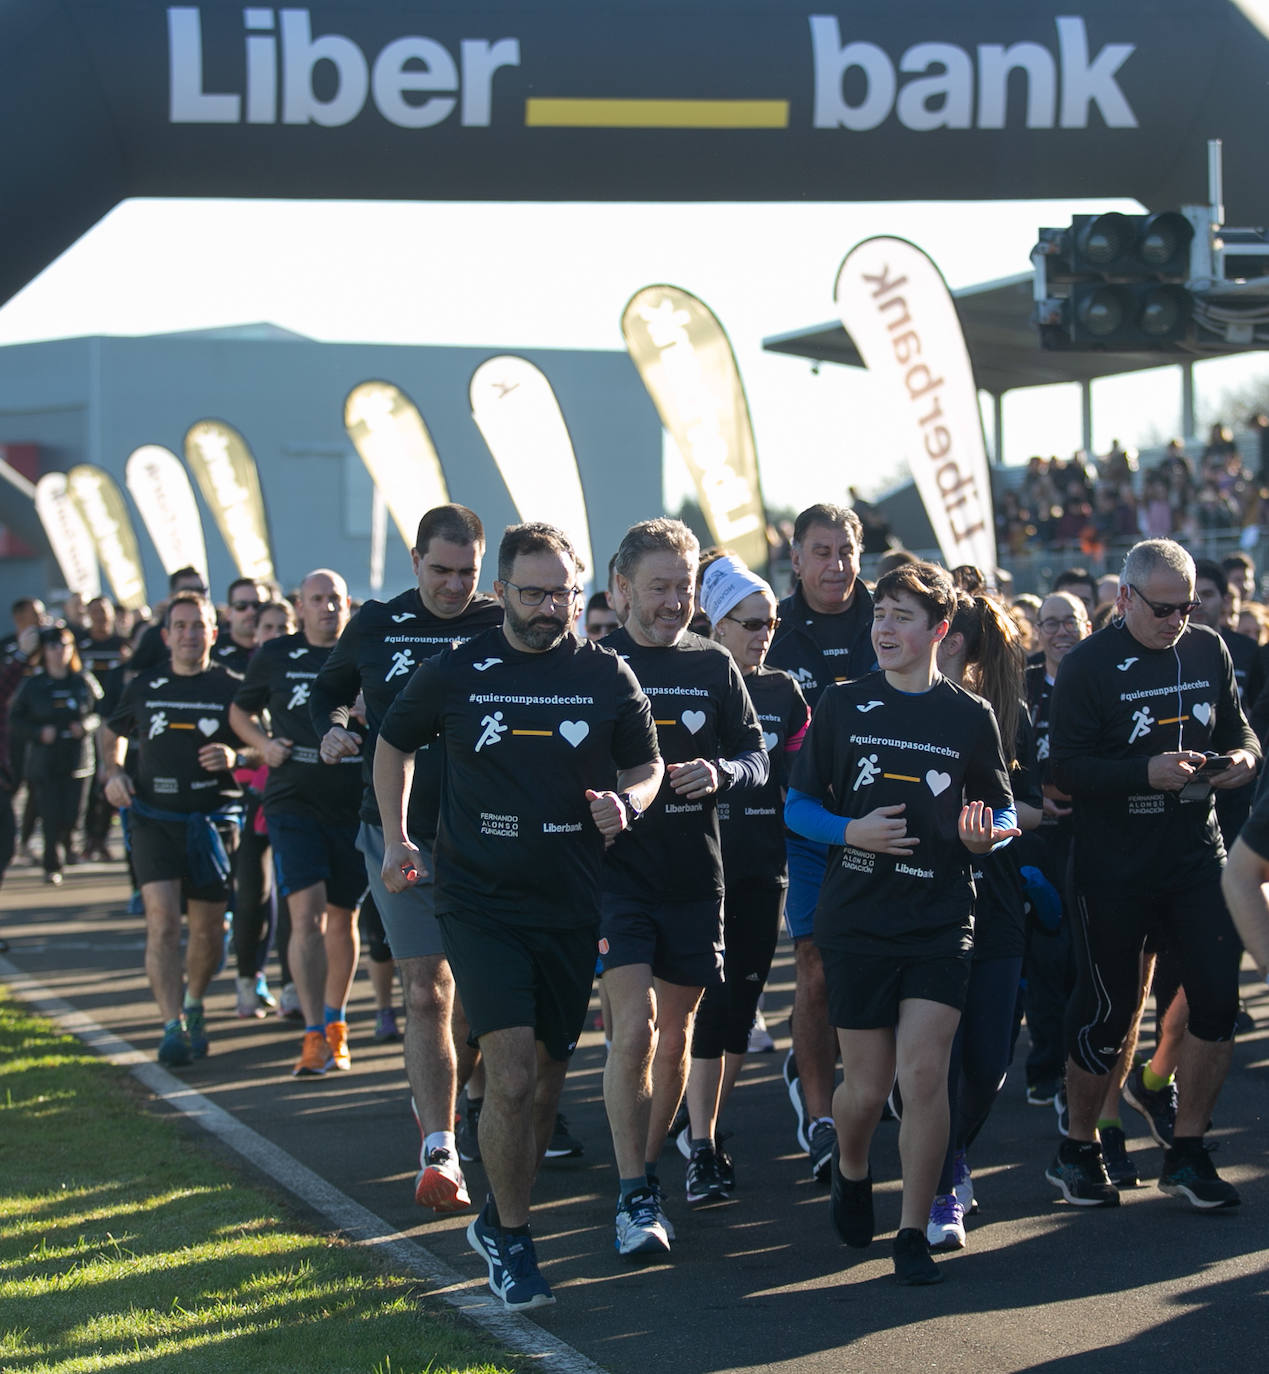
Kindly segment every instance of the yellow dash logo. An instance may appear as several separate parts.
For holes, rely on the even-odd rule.
[[[1183,715],[1173,718],[1161,718],[1157,723],[1161,725],[1177,723],[1183,723],[1189,720],[1189,715]]]
[[[678,723],[675,719],[668,719],[664,720],[660,719],[655,719],[654,724],[659,727],[664,726],[672,726]]]
[[[917,783],[921,780],[916,777],[912,776],[888,773],[883,773],[883,778],[891,780],[903,781],[913,783]]]
[[[512,734],[515,736],[526,736],[551,737],[554,732],[550,730],[513,729]]]
[[[188,730],[192,731],[197,727],[192,723],[182,723],[172,722],[168,728],[172,730]]]
[[[704,129],[753,128],[785,129],[789,124],[789,102],[785,100],[758,100],[529,98],[525,107],[525,123],[527,127]]]

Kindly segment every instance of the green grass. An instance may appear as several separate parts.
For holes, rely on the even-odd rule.
[[[440,1303],[424,1300],[419,1283],[391,1275],[368,1253],[301,1228],[266,1190],[251,1184],[173,1122],[150,1113],[133,1079],[22,1009],[0,988],[0,1369],[7,1374],[73,1374],[93,1370],[144,1369],[150,1374],[198,1371],[400,1374],[493,1374],[515,1367],[504,1351]]]

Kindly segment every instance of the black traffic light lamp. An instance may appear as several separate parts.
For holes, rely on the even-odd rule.
[[[1048,349],[1130,351],[1166,350],[1186,337],[1193,311],[1192,297],[1185,288],[1175,283],[1080,282],[1072,284],[1069,296],[1057,303],[1057,310],[1041,326],[1042,346]]]
[[[1131,278],[1185,279],[1189,274],[1190,247],[1194,234],[1193,226],[1179,212],[1133,215],[1111,212],[1099,215],[1076,215],[1068,229],[1042,229],[1039,240],[1045,249],[1049,282],[1090,278]]]

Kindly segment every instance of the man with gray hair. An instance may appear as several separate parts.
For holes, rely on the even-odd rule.
[[[853,509],[819,502],[802,511],[795,522],[791,548],[796,587],[778,606],[779,625],[766,660],[769,666],[787,671],[797,682],[812,710],[828,686],[864,675],[877,665],[871,641],[874,600],[859,576],[863,526]],[[836,1035],[829,1023],[825,978],[819,951],[812,937],[814,915],[827,862],[828,846],[789,832],[786,837],[789,878],[785,919],[795,950],[795,993],[791,1021],[793,1047],[783,1071],[797,1120],[797,1140],[808,1155],[812,1177],[827,1184],[835,1135],[831,1105],[837,1049]]]
[[[601,969],[612,1015],[612,1047],[605,1066],[604,1093],[619,1174],[616,1245],[620,1255],[665,1253],[671,1239],[662,1207],[656,1164],[684,1090],[693,1017],[705,987],[723,981],[723,874],[717,804],[719,793],[763,785],[769,769],[762,728],[733,658],[722,646],[686,631],[692,615],[699,549],[693,533],[678,520],[659,518],[631,526],[617,550],[615,586],[629,612],[622,627],[602,641],[632,668],[651,704],[666,776],[654,800],[613,840],[605,865],[599,948]]]
[[[1178,958],[1191,1012],[1177,1067],[1180,1092],[1172,1146],[1165,1153],[1158,1187],[1205,1210],[1237,1206],[1239,1195],[1214,1169],[1203,1138],[1229,1065],[1238,1006],[1239,943],[1220,892],[1225,851],[1214,813],[1213,792],[1244,786],[1256,770],[1261,750],[1240,708],[1229,651],[1214,630],[1189,622],[1196,609],[1194,563],[1185,548],[1169,539],[1142,540],[1130,550],[1121,575],[1115,622],[1068,651],[1054,686],[1051,714],[1051,761],[1055,783],[1073,798],[1072,884],[1079,972],[1067,1016],[1069,1130],[1045,1176],[1071,1203],[1083,1206],[1116,1206],[1120,1195],[1107,1176],[1097,1129],[1098,1112],[1138,1001],[1140,959],[1148,936],[1162,929]]]

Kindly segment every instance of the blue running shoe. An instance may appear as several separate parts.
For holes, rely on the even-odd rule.
[[[489,1218],[489,1200],[469,1224],[466,1235],[469,1246],[484,1259],[488,1267],[488,1283],[492,1293],[501,1298],[506,1280],[506,1273],[501,1251],[501,1235],[499,1229],[493,1225]]]
[[[525,1311],[552,1304],[556,1301],[549,1287],[539,1272],[532,1237],[528,1234],[512,1235],[503,1232],[499,1238],[503,1261],[503,1303],[509,1311]]]
[[[186,1007],[184,1013],[192,1056],[196,1059],[206,1057],[209,1052],[209,1042],[206,1030],[204,1009],[201,1003]]]
[[[178,1021],[167,1024],[157,1053],[158,1063],[168,1067],[183,1067],[193,1063],[194,1055],[188,1033]]]

